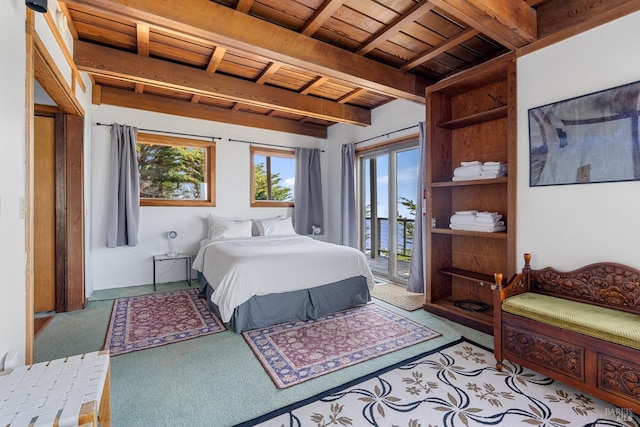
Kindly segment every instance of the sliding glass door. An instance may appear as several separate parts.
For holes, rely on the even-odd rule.
[[[417,138],[399,144],[387,146],[381,149],[358,155],[358,190],[359,200],[360,248],[365,252],[370,266],[375,275],[403,284],[407,282],[415,219],[418,160]]]

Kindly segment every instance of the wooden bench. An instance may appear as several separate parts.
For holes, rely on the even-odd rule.
[[[111,425],[110,390],[110,359],[108,351],[100,351],[21,367],[0,373],[0,426],[91,426],[107,427]]]
[[[640,270],[616,263],[604,263],[592,264],[573,271],[559,272],[550,267],[533,271],[530,266],[531,254],[524,254],[525,266],[506,286],[502,286],[502,275],[497,273],[494,294],[494,350],[498,370],[502,370],[504,358],[590,394],[619,407],[640,414]]]

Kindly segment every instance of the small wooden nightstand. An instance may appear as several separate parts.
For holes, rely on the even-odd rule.
[[[179,254],[171,255],[164,254],[162,255],[153,255],[153,286],[154,292],[156,289],[156,263],[164,261],[181,260],[185,260],[186,266],[186,279],[190,287],[191,286],[192,280],[192,255],[185,253],[177,253]]]

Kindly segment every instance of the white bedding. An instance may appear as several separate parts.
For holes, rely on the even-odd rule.
[[[365,276],[370,291],[373,287],[373,276],[363,253],[350,247],[314,240],[308,236],[261,236],[213,241],[204,239],[193,264],[194,269],[201,272],[215,291],[210,299],[218,306],[223,322],[229,322],[235,308],[254,296],[293,291],[320,286],[356,276]]]

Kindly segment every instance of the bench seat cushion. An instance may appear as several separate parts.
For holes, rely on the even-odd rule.
[[[504,299],[502,309],[507,312],[557,327],[640,350],[640,315],[573,301],[529,292]]]

